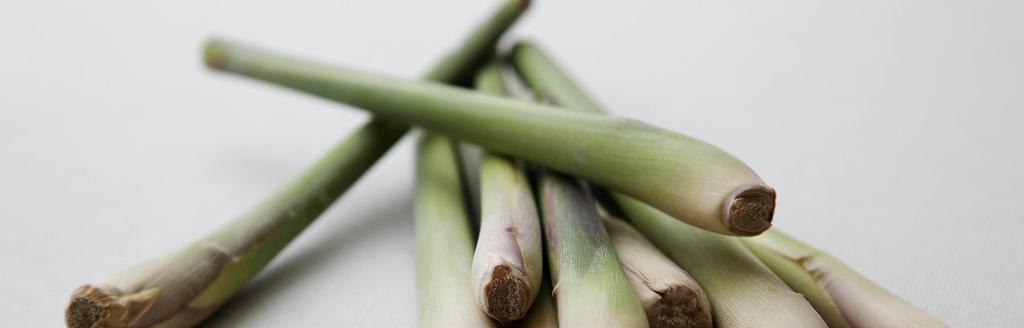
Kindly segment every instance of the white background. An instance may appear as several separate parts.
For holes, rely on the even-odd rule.
[[[869,277],[955,326],[1016,326],[1024,319],[1024,241],[1024,130],[1024,1],[951,1],[582,1],[551,0],[538,2],[515,34],[539,41],[614,111],[713,142],[747,162],[779,191],[777,226],[836,255]],[[0,6],[0,315],[10,327],[60,327],[68,294],[77,286],[134,263],[181,246],[238,215],[296,175],[367,117],[364,112],[285,90],[208,72],[200,63],[199,47],[211,34],[295,54],[411,78],[417,77],[497,5],[498,1],[298,1],[271,3],[247,1],[3,1]],[[411,217],[411,148],[407,141],[396,148],[213,320],[214,327],[415,327],[415,292]]]

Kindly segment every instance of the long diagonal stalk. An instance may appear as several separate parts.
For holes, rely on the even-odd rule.
[[[479,304],[488,315],[502,322],[510,322],[524,317],[537,295],[541,283],[543,262],[540,221],[529,181],[523,168],[512,159],[488,150],[483,150],[480,157],[479,171],[481,212],[480,219],[480,232],[473,260],[473,282]],[[493,63],[482,68],[476,79],[476,88],[482,92],[503,96],[505,89],[497,65]]]
[[[316,63],[227,42],[213,41],[206,46],[206,62],[211,68],[254,78],[363,108],[388,119],[416,125],[563,172],[591,180],[646,202],[685,222],[717,233],[733,235],[756,235],[769,227],[773,216],[775,193],[747,166],[729,154],[707,143],[676,133],[631,120],[602,115],[552,110],[552,106],[488,95],[433,83],[416,82]]]
[[[82,286],[73,293],[65,315],[68,327],[192,327],[213,312],[236,292],[364,173],[407,131],[408,127],[375,119],[358,129],[343,142],[334,148],[301,177],[245,215],[229,223],[212,234],[168,255],[148,261],[112,275],[95,283]],[[525,1],[511,0],[474,31],[460,49],[445,59],[428,73],[426,79],[455,83],[475,72],[477,64],[490,57],[497,41],[525,9]]]
[[[794,290],[804,295],[832,328],[860,327],[946,327],[946,325],[930,314],[904,300],[861,275],[830,255],[812,247],[781,232],[772,229],[757,237],[743,239],[743,243]]]
[[[712,305],[713,318],[717,327],[826,327],[824,322],[802,295],[795,293],[736,239],[709,233],[672,219],[669,215],[634,198],[620,193],[611,193],[614,200],[632,224],[660,249],[696,279],[707,293]],[[566,109],[593,112],[605,112],[602,107],[569,77],[565,71],[537,47],[526,43],[515,45],[512,56],[516,69],[534,90],[552,98],[556,103],[564,105]]]
[[[473,242],[456,155],[455,144],[447,137],[425,132],[420,138],[417,149],[415,201],[415,221],[418,315],[420,327],[492,327],[496,325],[475,304],[475,297],[470,276],[470,268],[473,256]]]
[[[652,328],[699,328],[712,328],[712,315],[710,303],[704,291],[693,278],[654,246],[639,232],[629,224],[619,219],[605,217],[604,223],[615,249],[618,258],[631,284],[647,314],[648,321]]]

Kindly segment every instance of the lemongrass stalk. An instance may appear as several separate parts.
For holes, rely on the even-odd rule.
[[[545,171],[539,178],[538,190],[545,230],[550,277],[554,286],[553,297],[556,305],[558,324],[567,327],[648,327],[647,319],[643,308],[637,299],[619,263],[609,237],[595,207],[594,201],[579,182],[569,177]]]
[[[415,209],[416,270],[419,327],[490,327],[496,325],[476,306],[470,273],[473,251],[472,235],[466,210],[454,144],[446,137],[434,134],[425,134],[420,137],[417,149],[416,170]]]
[[[210,235],[167,255],[137,265],[75,290],[64,315],[68,327],[188,327],[199,323],[236,292],[364,173],[409,129],[405,126],[375,119],[358,129],[343,142],[334,148],[301,177],[245,215],[229,223]],[[475,30],[459,49],[448,56],[426,74],[425,79],[446,82],[457,82],[476,70],[479,63],[490,57],[499,38],[526,9],[526,0],[511,0]]]
[[[229,223],[205,238],[200,239],[178,251],[137,265],[75,290],[66,312],[66,322],[69,327],[182,327],[193,326],[210,314],[238,290],[366,171],[398,138],[404,127],[376,120],[358,130],[331,151],[301,177],[245,215]]]
[[[605,217],[604,222],[617,256],[639,300],[645,309],[649,323],[652,328],[685,327],[712,327],[711,305],[703,290],[693,278],[659,250],[629,224],[619,219]]]
[[[512,159],[488,150],[482,150],[479,169],[481,215],[480,220],[480,231],[473,259],[473,281],[478,302],[485,313],[497,320],[507,322],[518,320],[526,314],[537,295],[541,283],[543,262],[540,221],[529,181],[523,168]],[[482,92],[499,95],[504,94],[504,86],[496,64],[492,63],[482,68],[476,79],[476,88]]]
[[[687,183],[693,183],[692,187],[708,190],[712,194],[717,194],[719,185],[747,185],[751,188],[731,194],[725,203],[717,202],[712,198],[694,199],[702,203],[692,206],[709,208],[720,205],[724,212],[733,214],[736,219],[729,222],[732,235],[756,235],[769,228],[773,219],[775,195],[774,190],[766,186],[758,176],[746,172],[747,168],[737,161],[714,161],[705,163],[710,166],[719,166],[714,171],[703,167],[695,173],[702,178]],[[592,97],[579,85],[553,60],[537,47],[527,42],[520,41],[513,48],[511,56],[515,67],[524,80],[535,92],[551,97],[552,101],[568,110],[591,113],[607,113],[606,109]],[[666,210],[654,203],[634,195],[629,195],[646,202],[678,218],[677,214]],[[712,231],[720,232],[692,222],[683,220],[688,223]],[[652,172],[652,179],[661,178],[656,172]],[[688,213],[692,215],[705,215],[701,213]]]
[[[662,212],[627,196],[615,195],[615,199],[634,227],[642,233],[655,245],[697,280],[706,292],[711,304],[714,322],[719,328],[738,327],[826,327],[820,316],[802,295],[793,291],[755,256],[741,244],[738,238],[712,234],[678,222]]]
[[[750,168],[729,154],[705,142],[639,122],[605,115],[554,111],[552,106],[488,95],[433,83],[421,83],[321,64],[227,42],[211,41],[205,48],[206,62],[211,68],[261,80],[366,109],[383,117],[420,126],[509,155],[590,180],[640,199],[688,223],[718,233],[734,235],[754,235],[769,227],[773,215],[775,193]]]
[[[834,328],[853,327],[947,327],[944,323],[930,314],[904,300],[858,273],[834,257],[777,230],[773,229],[755,238],[743,239],[743,243],[794,290],[805,295],[830,326]]]
[[[612,192],[612,198],[631,223],[666,255],[698,281],[707,294],[712,306],[713,319],[717,327],[825,327],[825,323],[803,296],[794,292],[762,263],[735,238],[712,234],[675,220],[667,214],[630,196]],[[534,90],[549,97],[569,110],[604,112],[602,107],[569,77],[565,71],[537,47],[524,43],[515,45],[512,56],[516,69]]]
[[[521,328],[558,328],[557,316],[552,299],[552,289],[548,278],[543,278],[541,285],[540,290],[536,299],[533,303],[530,309],[522,320],[516,322],[513,326]]]

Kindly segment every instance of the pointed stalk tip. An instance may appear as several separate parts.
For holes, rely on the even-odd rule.
[[[224,53],[223,48],[224,42],[216,39],[211,39],[206,42],[203,48],[203,55],[204,63],[210,68],[220,70],[225,70],[227,67],[227,57]]]

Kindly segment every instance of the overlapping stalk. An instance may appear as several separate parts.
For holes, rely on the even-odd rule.
[[[864,277],[834,257],[772,228],[759,237],[742,239],[745,245],[795,291],[802,293],[822,316],[831,328],[856,327],[947,327],[941,321]]]
[[[712,327],[712,318],[711,305],[704,291],[694,279],[660,251],[629,224],[619,219],[605,217],[604,223],[623,269],[646,312],[649,324],[653,328],[686,327],[701,327],[708,328]]]
[[[517,322],[512,326],[522,328],[558,328],[557,316],[552,299],[552,289],[548,278],[543,278],[539,293],[530,309],[524,318]]]
[[[632,197],[612,192],[612,198],[633,225],[661,250],[697,280],[706,292],[711,302],[714,322],[719,327],[825,327],[826,325],[803,296],[794,292],[741,244],[736,238],[722,236],[706,232],[675,220],[671,216]],[[567,109],[594,112],[604,112],[603,108],[579,86],[548,56],[535,46],[522,43],[515,45],[512,56],[516,69],[534,90],[552,98],[556,103],[561,104]]]
[[[302,176],[243,216],[238,218],[211,234],[177,251],[132,267],[91,284],[84,285],[73,292],[65,317],[68,327],[186,327],[195,325],[213,312],[247,282],[381,157],[409,128],[374,118],[333,149]],[[524,12],[526,1],[512,0],[476,29],[458,51],[452,53],[426,75],[426,79],[447,82],[457,82],[468,77],[482,61],[490,57],[499,37]]]
[[[695,278],[707,293],[711,303],[714,322],[719,328],[738,327],[826,327],[820,316],[802,295],[794,292],[741,244],[738,238],[711,234],[673,220],[665,214],[645,204],[625,196],[617,195],[615,199],[633,225],[661,250]]]
[[[258,79],[366,109],[386,118],[416,125],[497,151],[596,182],[646,202],[685,222],[715,232],[732,235],[756,235],[769,227],[773,216],[775,193],[747,166],[727,153],[707,143],[676,133],[631,120],[602,115],[552,110],[551,106],[487,95],[433,83],[421,83],[316,63],[226,42],[212,41],[206,46],[206,62],[212,68]]]
[[[459,327],[472,328],[497,326],[476,306],[470,271],[473,255],[473,243],[456,154],[453,143],[448,137],[426,133],[420,139],[417,148],[415,202],[415,224],[418,312],[419,327]]]
[[[499,321],[508,322],[520,319],[526,314],[537,295],[541,283],[543,262],[540,221],[530,184],[523,167],[512,159],[488,150],[482,150],[479,170],[481,211],[480,222],[480,232],[473,260],[473,281],[478,302],[485,313]],[[503,95],[505,90],[497,65],[493,63],[482,68],[476,79],[476,90],[490,94]]]
[[[537,189],[546,240],[549,278],[556,287],[551,296],[556,303],[558,324],[568,327],[647,327],[647,321],[642,308],[630,288],[629,283],[617,259],[609,237],[598,214],[596,204],[582,183],[574,178],[542,169],[537,174]],[[497,63],[483,67],[478,77],[478,86],[484,92],[498,96],[508,96]]]
[[[609,237],[599,216],[593,199],[580,182],[570,177],[550,172],[542,172],[539,177],[538,190],[547,243],[547,252],[551,280],[554,286],[553,296],[556,306],[559,325],[567,327],[648,327],[648,322],[643,308],[637,299],[619,263]]]

